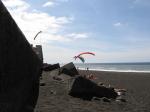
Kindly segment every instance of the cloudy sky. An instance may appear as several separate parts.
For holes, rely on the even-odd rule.
[[[53,63],[66,63],[71,61],[76,62],[81,62],[78,60],[74,61],[73,56],[74,56],[81,52],[88,51],[92,52],[96,54],[95,56],[85,56],[86,63],[91,62],[93,63],[104,62],[150,62],[150,5],[150,0],[2,0],[5,5],[6,6],[18,25],[21,29],[29,42],[35,45],[38,44],[42,44],[44,57],[44,62]],[[33,39],[37,32],[42,31],[35,40]]]

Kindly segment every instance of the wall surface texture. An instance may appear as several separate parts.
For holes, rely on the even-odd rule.
[[[0,112],[33,112],[35,106],[37,101],[39,89],[39,76],[41,72],[42,61],[41,63],[41,61],[32,49],[32,48],[19,28],[3,4],[1,0],[0,1]]]

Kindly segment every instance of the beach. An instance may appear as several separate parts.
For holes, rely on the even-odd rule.
[[[68,81],[63,82],[59,81],[53,80],[51,72],[43,72],[43,78],[44,79],[40,80],[46,84],[44,86],[40,86],[39,96],[35,111],[36,112],[149,112],[150,108],[149,106],[150,104],[150,88],[149,84],[150,80],[150,73],[122,72],[116,72],[96,71],[91,71],[79,70],[80,75],[87,75],[92,74],[97,78],[92,80],[97,83],[99,82],[103,82],[105,86],[111,86],[115,88],[124,89],[126,89],[126,94],[125,96],[126,102],[120,102],[113,100],[110,102],[99,101],[95,100],[89,101],[83,100],[79,98],[75,98],[71,96],[68,95],[68,90],[69,88]]]
[[[150,25],[148,13],[150,4],[149,0],[110,0],[87,0],[80,1],[74,0],[53,0],[41,1],[9,0],[0,0],[0,72],[0,112],[82,112],[150,112],[150,52],[148,52],[150,47],[149,30]],[[54,64],[54,63],[59,62],[61,63]],[[36,37],[40,34],[40,37]],[[67,64],[66,62],[71,62]]]

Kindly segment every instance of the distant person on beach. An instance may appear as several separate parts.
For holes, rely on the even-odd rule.
[[[87,71],[89,71],[89,68],[87,66]]]

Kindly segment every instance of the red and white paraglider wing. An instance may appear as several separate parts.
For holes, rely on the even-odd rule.
[[[90,55],[88,54],[95,56],[95,54],[91,52],[83,52],[74,57],[76,61],[77,57],[78,58],[84,63],[85,62],[85,58],[84,60],[83,55]]]
[[[95,56],[95,54],[91,52],[84,52],[80,53],[77,57],[78,57],[85,54],[89,54]]]

